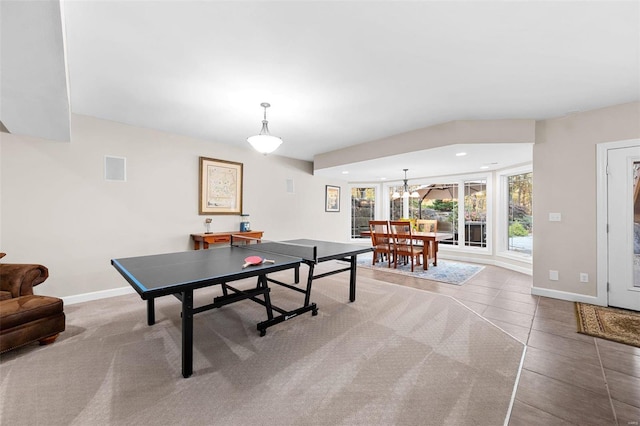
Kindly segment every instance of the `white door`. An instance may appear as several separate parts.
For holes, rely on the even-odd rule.
[[[607,150],[607,185],[608,203],[607,207],[608,241],[608,281],[609,285],[608,304],[611,306],[640,311],[640,184],[639,180],[640,172],[640,145],[622,148],[611,149]]]

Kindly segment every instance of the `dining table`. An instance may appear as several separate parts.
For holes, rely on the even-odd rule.
[[[437,266],[437,260],[438,246],[440,241],[448,240],[454,238],[454,234],[447,232],[428,232],[412,231],[411,235],[413,239],[421,242],[425,249],[423,250],[422,257],[424,270],[428,270],[429,258],[429,252],[431,252],[433,259],[433,266]],[[360,236],[367,237],[371,237],[371,231],[363,231]],[[393,238],[392,233],[384,233],[383,236],[387,238]],[[427,248],[431,248],[431,250],[427,250]]]

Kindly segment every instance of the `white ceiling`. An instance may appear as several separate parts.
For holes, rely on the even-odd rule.
[[[358,1],[255,1],[62,1],[62,10],[71,112],[247,148],[246,137],[260,132],[262,113],[260,102],[271,102],[268,117],[270,131],[285,141],[275,154],[308,160],[317,154],[453,120],[522,118],[543,119],[616,104],[640,100],[640,1],[467,1],[362,2]],[[394,166],[398,178],[404,167],[416,169],[404,159]],[[434,159],[440,150],[427,153]]]
[[[314,174],[327,177],[336,178],[353,182],[368,182],[401,181],[404,177],[404,168],[408,169],[407,176],[410,182],[432,177],[479,173],[520,165],[531,162],[532,156],[532,144],[522,143],[501,143],[499,144],[484,144],[452,145],[387,157],[316,170]]]

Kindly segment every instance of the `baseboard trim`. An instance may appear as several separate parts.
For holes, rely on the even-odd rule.
[[[535,287],[531,287],[531,295],[542,296],[557,299],[575,302],[579,302],[603,306],[607,306],[606,303],[604,305],[597,297],[577,294],[557,290]]]
[[[64,297],[62,299],[65,305],[70,305],[90,301],[102,299],[134,293],[134,289],[131,287],[121,287],[119,288],[99,291]]]
[[[489,259],[485,259],[455,255],[452,255],[449,253],[437,256],[440,259],[472,263],[490,265],[499,267],[505,269],[510,270],[521,273],[531,276],[533,275],[531,268],[523,267],[506,262]]]
[[[127,294],[136,293],[132,287],[121,287],[119,288],[99,291],[63,297],[62,298],[65,305],[70,305],[90,301],[119,296]],[[503,262],[498,262],[485,259],[480,259],[462,256],[453,256],[447,255],[439,257],[448,260],[491,265],[518,272],[528,275],[532,275],[532,271],[525,268],[520,267]],[[565,300],[577,301],[594,304],[599,304],[596,299],[588,296],[582,296],[586,300],[575,300],[570,297],[581,297],[571,293],[560,292],[553,290],[532,287],[532,294]],[[565,297],[554,295],[556,293],[562,293]],[[540,291],[540,295],[533,292],[536,290]]]
[[[519,272],[532,277],[533,273],[531,266],[530,268],[515,265],[505,262],[500,261],[496,261],[494,265],[499,267],[517,272]]]

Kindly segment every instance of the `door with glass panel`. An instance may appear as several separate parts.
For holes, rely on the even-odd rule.
[[[612,306],[640,311],[640,160],[640,146],[609,149],[607,155],[608,168],[607,181],[607,221],[609,230],[607,235],[608,243],[608,281],[609,285],[608,304]]]

